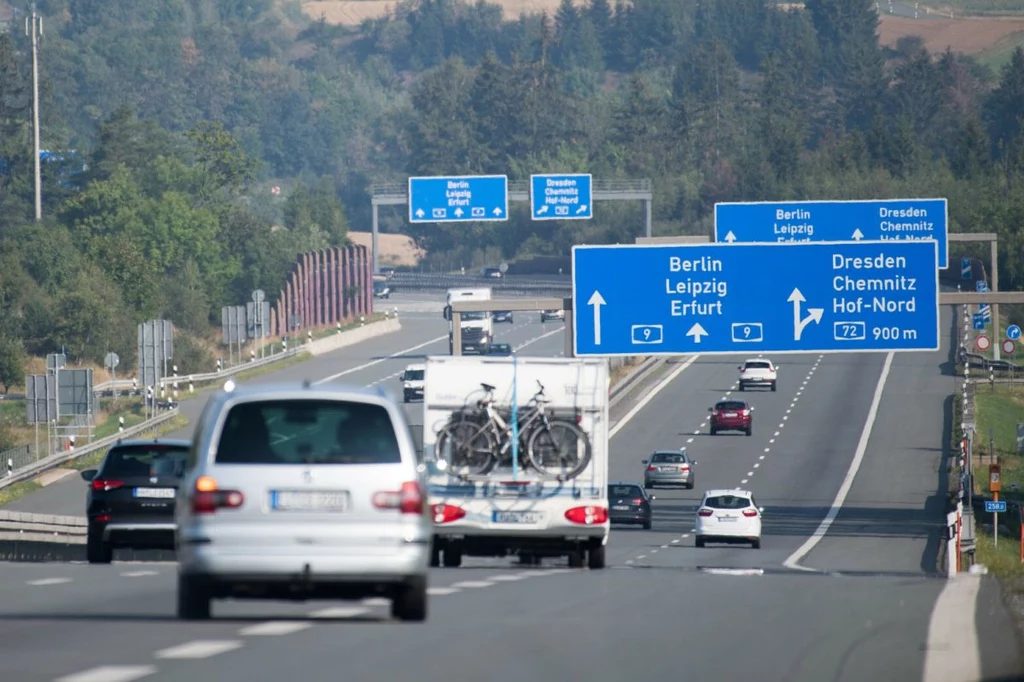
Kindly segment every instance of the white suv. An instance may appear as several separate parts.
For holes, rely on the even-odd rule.
[[[314,388],[309,385],[238,386],[229,381],[224,390],[211,397],[198,423],[176,507],[178,567],[177,615],[182,619],[210,619],[212,599],[235,598],[288,600],[390,598],[392,616],[403,621],[425,621],[432,531],[423,472],[408,423],[400,407],[386,395],[361,388]]]
[[[775,393],[777,385],[777,368],[770,360],[758,359],[750,359],[738,368],[740,372],[739,385],[739,390],[743,391],[750,387],[769,387]]]
[[[695,547],[704,547],[707,542],[732,543],[750,543],[754,549],[760,549],[761,543],[762,525],[761,520],[763,509],[758,507],[750,491],[738,489],[715,489],[705,492],[697,513],[695,533]]]

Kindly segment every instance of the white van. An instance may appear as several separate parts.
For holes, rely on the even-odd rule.
[[[412,399],[417,398],[423,399],[424,393],[424,377],[426,369],[426,365],[421,363],[408,365],[403,373],[401,374],[400,379],[403,383],[403,394],[405,403],[409,403]]]

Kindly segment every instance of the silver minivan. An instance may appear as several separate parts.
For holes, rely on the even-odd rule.
[[[432,529],[425,480],[409,425],[400,407],[386,394],[362,388],[314,387],[309,384],[236,386],[230,381],[207,404],[197,424],[176,507],[178,570],[178,618],[194,620],[211,618],[211,599],[281,599],[285,600],[391,598],[391,616],[404,621],[425,621]]]

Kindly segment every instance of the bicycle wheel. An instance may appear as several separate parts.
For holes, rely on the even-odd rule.
[[[548,424],[538,426],[530,436],[526,453],[530,463],[537,471],[546,476],[570,479],[574,478],[584,471],[592,458],[592,445],[586,433],[574,423],[560,420],[550,420]]]
[[[461,421],[448,424],[438,434],[435,449],[436,460],[447,462],[446,471],[457,476],[485,475],[495,466],[495,446],[493,434],[470,422]]]

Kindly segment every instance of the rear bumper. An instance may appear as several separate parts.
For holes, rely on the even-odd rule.
[[[98,530],[103,541],[117,547],[143,549],[173,549],[175,545],[176,524],[172,522],[152,523],[114,522],[106,524],[97,524],[93,527]]]
[[[746,386],[769,386],[775,383],[776,379],[765,377],[750,377],[748,378],[741,378],[739,381],[740,384]]]
[[[689,485],[692,481],[693,472],[692,471],[685,473],[657,473],[645,474],[644,481],[645,485]]]
[[[738,420],[726,420],[712,421],[711,426],[717,430],[745,430],[752,425],[752,421],[745,421],[736,419]]]
[[[612,525],[621,524],[639,524],[647,522],[650,518],[648,515],[642,512],[615,512],[610,515],[610,521]]]

